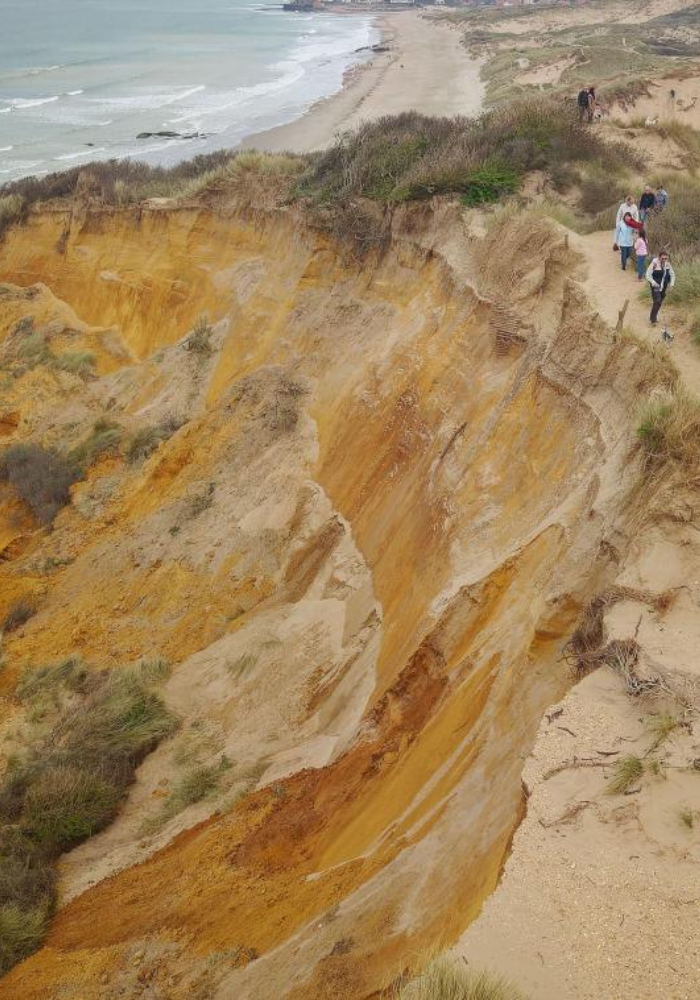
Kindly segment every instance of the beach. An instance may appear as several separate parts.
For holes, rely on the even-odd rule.
[[[291,123],[246,137],[240,148],[274,151],[310,152],[329,146],[337,134],[357,126],[362,122],[413,110],[429,115],[474,115],[479,113],[483,100],[483,86],[480,79],[480,63],[469,56],[461,41],[461,32],[453,26],[417,11],[401,11],[381,15],[376,21],[382,37],[381,48],[387,47],[387,51],[375,53],[371,59],[351,70],[346,76],[345,85],[337,94],[318,102],[304,115]]]

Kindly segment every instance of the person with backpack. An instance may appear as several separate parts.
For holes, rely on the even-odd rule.
[[[669,201],[669,197],[668,193],[662,184],[659,184],[655,196],[655,210],[658,212],[664,211],[668,207]]]
[[[590,88],[584,88],[579,92],[577,101],[579,116],[579,122],[582,124],[589,114],[589,110]]]
[[[647,185],[644,190],[639,202],[639,217],[642,224],[646,221],[649,214],[655,207],[656,199],[653,188]]]
[[[639,232],[634,245],[634,249],[636,256],[636,260],[638,281],[643,281],[646,273],[646,263],[648,252],[648,248],[646,231],[643,227]]]
[[[668,253],[663,250],[659,255],[653,258],[646,272],[646,277],[651,287],[652,305],[650,316],[651,325],[656,325],[658,321],[658,315],[667,293],[675,285],[675,273],[671,265]]]
[[[630,193],[617,211],[615,239],[613,249],[619,250],[621,259],[621,268],[625,272],[628,260],[632,253],[638,232],[643,227],[639,220],[639,211],[632,195]]]

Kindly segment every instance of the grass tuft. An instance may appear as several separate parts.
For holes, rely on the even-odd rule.
[[[0,633],[9,633],[19,628],[32,618],[36,613],[37,608],[31,600],[25,599],[20,599],[13,604],[8,611],[0,626]]]
[[[609,783],[607,789],[609,794],[622,794],[628,790],[633,784],[641,778],[644,772],[644,766],[642,761],[638,756],[630,755],[621,759],[615,766],[613,777]]]
[[[212,354],[211,338],[213,334],[213,329],[210,324],[206,315],[201,315],[196,321],[191,333],[184,341],[183,346],[186,350],[191,352],[200,360],[204,360]]]
[[[53,367],[85,379],[94,373],[96,363],[96,359],[93,353],[86,351],[80,351],[78,352],[71,352],[56,356],[52,360]]]
[[[651,753],[658,749],[679,726],[679,721],[675,716],[670,713],[661,713],[649,719],[648,728],[653,740],[648,752]]]
[[[464,964],[444,957],[440,957],[431,961],[421,973],[399,988],[394,994],[394,1000],[524,1000],[524,996],[518,989],[501,978],[486,972],[473,971]]]
[[[695,814],[689,807],[685,806],[679,810],[679,820],[689,829],[693,829],[695,820]]]
[[[105,456],[117,454],[123,435],[123,430],[121,426],[114,422],[104,418],[100,418],[95,422],[89,435],[79,444],[68,452],[67,458],[74,466],[83,471],[87,469],[98,459]]]
[[[152,427],[142,428],[133,435],[129,442],[126,452],[127,460],[131,463],[136,463],[144,461],[165,441],[169,439],[180,427],[181,423],[174,418],[169,418]]]

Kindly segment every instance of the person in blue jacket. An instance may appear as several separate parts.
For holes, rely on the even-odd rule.
[[[641,227],[639,220],[639,209],[630,193],[618,210],[616,222],[615,245],[620,250],[622,271],[626,270],[627,262],[632,253],[638,232]],[[631,224],[636,222],[636,226]]]

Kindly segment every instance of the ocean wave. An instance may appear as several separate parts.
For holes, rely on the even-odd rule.
[[[66,95],[67,96],[78,96],[84,94],[84,90],[82,89],[76,89],[78,90],[68,91]]]
[[[158,95],[153,93],[112,98],[96,98],[88,100],[114,110],[133,111],[151,111],[177,103],[206,90],[206,84],[200,84],[177,92],[170,92]]]
[[[60,95],[54,95],[50,97],[31,99],[24,99],[20,98],[5,100],[2,102],[10,105],[9,110],[23,110],[41,106],[48,104],[54,103],[60,100]]]
[[[68,161],[80,158],[95,156],[95,154],[108,151],[106,147],[97,147],[81,151],[60,155],[53,158],[57,161]]]
[[[219,95],[218,100],[213,94],[209,100],[217,103],[201,104],[183,114],[172,118],[165,124],[172,125],[187,122],[192,124],[194,128],[198,128],[200,119],[223,113],[252,101],[272,95],[281,91],[285,91],[304,76],[305,72],[303,68],[294,64],[283,64],[279,63],[280,67],[286,65],[286,71],[282,76],[267,82],[238,88],[227,95]]]

